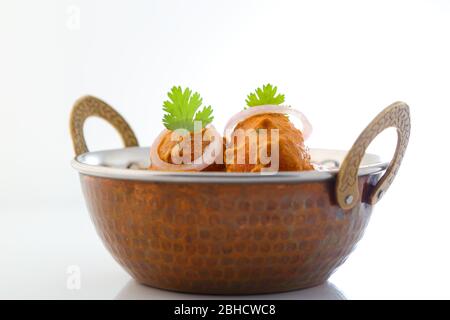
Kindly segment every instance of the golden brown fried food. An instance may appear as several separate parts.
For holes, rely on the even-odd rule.
[[[158,153],[161,160],[170,164],[179,164],[172,157],[173,153],[180,159],[186,159],[189,161],[193,161],[202,156],[204,151],[211,142],[208,138],[204,137],[206,130],[204,128],[200,131],[195,133],[191,132],[184,136],[178,136],[178,139],[172,141],[172,133],[174,132],[168,130],[162,138],[158,147]],[[222,163],[212,163],[200,171],[225,171],[225,165]],[[191,143],[189,157],[185,157],[185,151],[189,149],[185,147],[187,143]],[[152,165],[148,168],[151,170],[165,170]]]
[[[254,116],[244,120],[237,125],[234,132],[239,129],[245,130],[252,129],[257,131],[260,129],[267,129],[267,141],[263,142],[259,140],[253,140],[247,137],[239,142],[236,138],[233,145],[226,150],[227,156],[232,155],[232,164],[227,161],[226,168],[226,172],[260,172],[262,168],[269,167],[271,164],[263,164],[259,156],[261,148],[266,148],[268,156],[271,156],[271,133],[270,129],[278,129],[279,137],[279,171],[299,171],[314,170],[310,160],[310,156],[304,144],[304,140],[302,132],[294,127],[286,115],[280,114],[269,113]],[[256,162],[250,160],[250,147],[257,147],[252,150],[258,150]],[[245,162],[241,164],[237,163],[238,157],[238,152],[245,152]],[[250,146],[251,143],[256,143],[256,146]]]

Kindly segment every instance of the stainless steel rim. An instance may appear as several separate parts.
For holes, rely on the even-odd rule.
[[[136,159],[136,155],[149,154],[149,148],[135,147],[110,150],[90,152],[80,155],[71,161],[72,166],[81,174],[92,176],[125,180],[136,180],[141,181],[187,183],[193,182],[198,183],[281,183],[322,181],[335,178],[339,169],[331,169],[327,171],[286,172],[270,173],[272,174],[251,173],[202,172],[199,173],[189,172],[163,172],[138,169],[129,169],[127,160],[123,159],[128,154],[133,155]],[[385,170],[388,166],[388,162],[374,161],[379,157],[372,154],[365,154],[373,161],[369,164],[361,165],[358,172],[359,176],[379,173]],[[345,151],[338,150],[316,149],[311,149],[320,152],[337,152],[345,155]],[[118,164],[111,165],[115,160]]]

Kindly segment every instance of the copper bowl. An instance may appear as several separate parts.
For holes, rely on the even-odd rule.
[[[315,286],[324,282],[346,259],[362,236],[371,215],[373,206],[389,186],[398,170],[409,139],[410,123],[408,106],[401,102],[394,103],[378,115],[361,134],[349,152],[318,149],[311,149],[313,162],[331,161],[337,164],[337,168],[326,171],[300,172],[286,172],[269,175],[208,172],[202,173],[165,173],[138,169],[148,167],[149,149],[138,147],[136,138],[130,127],[120,115],[101,100],[88,96],[77,101],[71,116],[71,130],[77,156],[72,163],[79,172],[86,203],[99,236],[115,259],[139,282],[154,287],[184,292],[218,294],[249,294],[279,292]],[[85,119],[90,116],[100,116],[110,122],[122,135],[126,148],[88,153],[82,132]],[[367,146],[379,133],[389,127],[397,127],[398,141],[396,152],[390,164],[381,162],[377,156],[365,153]]]

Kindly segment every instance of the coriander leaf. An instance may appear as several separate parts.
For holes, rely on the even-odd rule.
[[[202,127],[203,128],[213,121],[213,119],[211,106],[205,107],[205,105],[201,111],[198,111],[202,104],[202,99],[198,92],[193,93],[189,88],[182,89],[179,85],[178,87],[174,86],[168,94],[169,100],[164,101],[163,105],[163,109],[166,113],[163,117],[163,123],[167,129],[172,130],[181,129],[185,129],[189,131],[194,131],[194,121],[201,121]]]
[[[277,94],[277,87],[270,84],[266,84],[268,85],[263,85],[262,90],[261,88],[257,88],[254,93],[250,93],[247,97],[246,102],[249,107],[264,105],[278,105],[284,102],[285,98],[284,94]]]
[[[212,122],[213,118],[212,114],[213,112],[213,110],[211,106],[207,106],[209,107],[204,107],[201,111],[197,112],[195,116],[194,121],[200,121],[203,123],[201,124],[206,123],[208,124]]]

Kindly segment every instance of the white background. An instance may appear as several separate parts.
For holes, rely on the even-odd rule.
[[[73,102],[83,94],[93,94],[112,104],[132,125],[142,145],[149,145],[162,128],[162,101],[172,85],[188,86],[201,93],[205,102],[214,106],[217,127],[222,129],[226,119],[243,108],[246,94],[266,82],[275,83],[286,96],[286,102],[306,113],[315,128],[308,146],[348,149],[364,126],[384,107],[397,100],[405,101],[411,106],[412,130],[409,148],[398,176],[385,198],[377,205],[365,236],[351,257],[331,278],[329,284],[318,289],[273,297],[308,298],[329,297],[340,292],[347,298],[450,298],[450,229],[448,152],[450,92],[450,1],[193,1],[111,1],[1,0],[0,5],[0,224],[0,298],[162,298],[191,297],[138,286],[113,260],[97,238],[84,204],[77,175],[69,166],[73,154],[68,128],[69,115]],[[91,149],[115,148],[121,144],[118,136],[106,123],[94,119],[88,121],[85,132]],[[386,132],[371,146],[370,151],[390,158],[395,144],[395,132]],[[82,275],[81,290],[68,290],[66,269],[69,265],[79,265]]]

